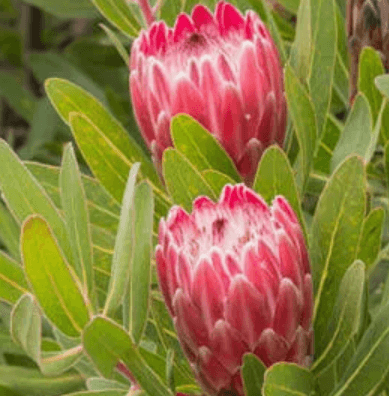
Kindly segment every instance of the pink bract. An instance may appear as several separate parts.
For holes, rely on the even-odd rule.
[[[169,128],[172,116],[181,113],[189,114],[215,135],[234,161],[243,177],[249,180],[253,177],[261,154],[268,145],[275,143],[282,145],[285,133],[286,115],[282,70],[276,46],[264,24],[253,11],[248,11],[244,17],[232,4],[222,1],[217,4],[214,15],[203,5],[194,6],[191,16],[180,14],[173,28],[168,28],[163,21],[154,23],[134,41],[131,53],[130,68],[130,86],[134,112],[143,137],[153,153],[154,160],[160,165],[163,151],[172,144]]]
[[[309,259],[302,231],[296,215],[284,197],[278,195],[270,208],[261,197],[244,185],[225,186],[218,203],[214,203],[206,197],[200,197],[194,201],[191,215],[178,206],[172,208],[166,221],[161,219],[159,233],[159,244],[156,249],[157,269],[161,288],[166,304],[173,319],[181,345],[205,391],[212,395],[244,395],[240,371],[243,355],[249,352],[254,353],[267,367],[279,361],[294,362],[305,367],[310,364],[313,345],[313,332],[311,323],[313,296]]]

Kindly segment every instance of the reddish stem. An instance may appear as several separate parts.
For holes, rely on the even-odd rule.
[[[150,26],[155,20],[154,13],[152,8],[149,2],[149,0],[138,0],[138,3],[143,15],[147,25]]]

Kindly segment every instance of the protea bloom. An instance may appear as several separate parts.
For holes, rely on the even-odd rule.
[[[243,395],[240,371],[243,355],[248,352],[255,353],[267,367],[278,361],[289,361],[305,366],[309,365],[312,352],[313,338],[311,321],[313,296],[309,260],[302,232],[297,218],[287,201],[281,195],[275,198],[270,208],[263,199],[247,187],[241,184],[236,186],[226,185],[217,204],[206,197],[200,197],[194,201],[192,214],[188,214],[181,208],[176,206],[172,208],[166,221],[160,220],[159,243],[156,250],[157,269],[161,288],[167,306],[174,321],[177,333],[184,351],[205,391],[212,395]]]
[[[263,23],[254,12],[248,11],[244,17],[230,4],[222,1],[217,4],[214,15],[203,5],[195,6],[191,15],[180,14],[173,28],[168,28],[164,22],[155,22],[134,41],[131,53],[130,70],[130,86],[134,112],[142,134],[153,155],[155,161],[160,164],[163,151],[172,144],[169,128],[171,117],[179,113],[189,114],[215,135],[235,162],[242,176],[250,179],[255,172],[258,161],[264,148],[275,142],[282,144],[285,132],[286,110],[283,86],[283,75],[276,47]]]

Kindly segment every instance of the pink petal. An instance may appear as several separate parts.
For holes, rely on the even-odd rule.
[[[259,72],[255,59],[255,54],[254,45],[250,42],[244,42],[242,52],[240,58],[239,81],[244,101],[243,106],[245,115],[247,119],[247,124],[246,131],[244,131],[244,141],[248,142],[251,138],[256,137],[256,128],[258,125],[260,118],[260,110],[263,105],[262,90],[262,85],[259,78],[261,75]]]
[[[254,354],[267,366],[269,366],[276,362],[280,361],[284,361],[288,351],[289,347],[286,341],[282,337],[275,333],[273,329],[268,328],[263,331],[257,344],[255,348]]]
[[[228,270],[226,269],[224,259],[224,255],[222,251],[218,248],[217,247],[213,247],[210,252],[210,255],[212,262],[213,267],[218,274],[219,277],[223,284],[224,289],[223,290],[224,294],[226,294],[229,288],[231,280],[230,274]]]
[[[155,253],[157,272],[159,280],[159,284],[167,306],[171,315],[173,312],[172,303],[172,299],[170,294],[168,282],[167,267],[166,261],[164,256],[160,245],[158,245],[156,249],[156,253]]]
[[[265,241],[259,239],[258,244],[258,254],[261,260],[262,261],[266,263],[266,267],[272,274],[275,277],[280,281],[281,279],[281,273],[278,260],[277,259],[270,248]]]
[[[242,136],[243,132],[242,128],[244,124],[244,117],[242,105],[237,89],[230,84],[225,87],[221,109],[221,129],[219,137],[224,148],[231,156],[235,160],[239,159],[243,149],[243,145]]]
[[[172,115],[175,115],[179,113],[185,113],[191,116],[201,123],[204,123],[205,119],[204,110],[204,102],[198,90],[194,84],[190,80],[185,78],[180,78],[176,83],[174,97],[172,105]]]
[[[149,112],[151,115],[153,124],[156,124],[157,122],[158,117],[161,111],[160,104],[159,102],[152,91],[147,91],[148,100],[148,104]]]
[[[203,345],[208,345],[209,341],[208,332],[204,324],[199,311],[183,292],[182,289],[178,289],[173,300],[173,308],[175,315],[175,326],[184,342],[186,342],[191,350],[195,351]]]
[[[297,247],[292,244],[289,239],[285,234],[281,234],[279,242],[279,260],[281,272],[283,276],[288,278],[292,280],[296,286],[300,288],[302,284],[303,268],[301,268],[301,262],[298,254]]]
[[[224,31],[225,33],[231,30],[237,30],[241,29],[244,25],[244,19],[243,17],[237,9],[232,5],[228,3],[226,3],[224,8],[223,19],[223,23]]]
[[[254,205],[255,208],[258,209],[259,213],[260,213],[261,217],[267,217],[270,215],[270,211],[268,206],[262,197],[257,194],[252,190],[246,187],[245,192],[245,199],[250,205]]]
[[[204,104],[207,109],[208,120],[207,121],[206,128],[208,129],[217,136],[220,137],[219,128],[221,117],[221,89],[222,91],[221,79],[219,75],[213,67],[213,66],[209,59],[206,59],[201,65],[201,81],[200,85],[202,94],[204,99]]]
[[[136,71],[133,71],[130,76],[130,85],[132,101],[134,113],[141,132],[143,137],[149,146],[155,138],[155,134],[151,119],[146,102],[143,97],[137,79],[137,75]]]
[[[228,323],[223,320],[219,320],[216,324],[211,336],[211,349],[216,357],[231,374],[233,374],[238,370],[242,363],[242,358],[245,352],[249,352],[248,346],[243,342],[238,332],[232,328]]]
[[[155,44],[157,51],[162,51],[160,52],[165,53],[167,44],[167,27],[165,23],[161,21],[158,25],[158,29],[155,38]]]
[[[286,341],[290,342],[294,339],[296,331],[301,319],[302,309],[302,297],[294,284],[288,278],[284,278],[281,282],[278,298],[277,300],[275,313],[272,327],[276,333],[286,339]]]
[[[159,114],[156,127],[157,132],[156,135],[156,139],[157,143],[163,152],[166,148],[174,146],[171,138],[170,129],[170,117],[163,111]]]
[[[166,266],[166,274],[169,293],[171,299],[173,299],[174,295],[176,291],[179,286],[177,278],[177,269],[178,255],[176,249],[172,244],[168,248],[167,254],[165,258]]]
[[[222,294],[223,286],[221,281],[210,263],[207,259],[204,258],[197,264],[193,278],[192,291],[192,302],[198,307],[202,317],[202,320],[209,332],[211,332],[217,320],[223,317],[223,305],[224,295]]]
[[[231,380],[231,375],[223,366],[219,361],[207,347],[201,347],[200,350],[198,365],[201,375],[215,390],[220,391],[224,389],[228,388]]]
[[[197,88],[201,87],[200,86],[200,76],[199,69],[197,63],[193,60],[191,60],[189,66],[189,73],[191,81],[194,83]]]
[[[188,15],[182,13],[178,17],[175,24],[173,38],[174,42],[176,42],[180,41],[184,39],[188,36],[188,34],[195,32],[195,29],[193,24],[191,20]]]
[[[158,98],[161,107],[166,110],[170,108],[171,102],[171,98],[170,85],[163,66],[156,62],[153,65],[151,70],[154,87],[154,91]]]
[[[274,142],[277,134],[277,119],[275,98],[273,93],[269,93],[267,97],[261,119],[257,128],[256,136],[262,143],[265,147],[269,145]]]
[[[181,251],[179,254],[178,261],[178,282],[180,286],[183,290],[185,294],[189,296],[191,292],[192,280],[192,267],[186,255]]]
[[[231,277],[231,278],[237,275],[242,273],[242,268],[240,264],[238,263],[237,259],[230,254],[227,254],[225,258],[225,262]]]
[[[251,247],[246,251],[244,259],[244,263],[245,273],[247,277],[253,284],[256,288],[266,299],[271,311],[274,312],[275,308],[276,301],[276,297],[278,293],[278,287],[279,281],[277,276],[266,268],[266,262],[263,262],[259,256],[255,251],[255,247]]]
[[[294,340],[289,350],[285,359],[287,361],[294,362],[301,365],[304,365],[306,358],[310,353],[309,349],[310,341],[306,332],[300,327],[299,327],[296,332]]]
[[[304,330],[308,331],[311,327],[311,322],[313,311],[313,290],[312,279],[310,274],[306,274],[304,280],[304,287],[303,292],[304,304],[301,321],[301,326],[302,326]]]
[[[228,81],[233,83],[237,82],[233,71],[231,67],[224,54],[219,54],[217,62],[218,68],[218,69],[220,73],[226,81]]]
[[[237,169],[244,179],[247,184],[252,184],[255,176],[260,158],[264,150],[262,143],[256,138],[251,138],[244,148],[244,152],[237,165]]]
[[[283,196],[277,196],[273,201],[272,205],[275,206],[281,210],[288,218],[292,223],[294,223],[298,224],[299,222],[297,216],[288,202]]]
[[[216,26],[212,13],[208,10],[208,8],[202,5],[197,5],[193,8],[192,15],[192,19],[197,29],[200,30],[204,25],[207,26]]]
[[[270,312],[268,307],[264,300],[264,297],[249,283],[248,283],[243,275],[238,275],[232,281],[226,303],[226,318],[230,325],[242,334],[243,339],[251,348],[257,341],[263,329],[269,326],[270,322]]]

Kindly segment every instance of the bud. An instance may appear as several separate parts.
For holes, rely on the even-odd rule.
[[[222,1],[217,4],[214,15],[203,5],[195,6],[191,16],[180,14],[173,28],[168,28],[163,21],[154,23],[134,41],[131,53],[130,70],[130,86],[134,112],[143,137],[151,150],[156,163],[160,166],[163,151],[172,144],[170,133],[170,119],[179,112],[189,114],[215,135],[234,161],[243,177],[251,181],[263,150],[269,145],[276,142],[282,145],[285,133],[286,115],[282,69],[276,47],[264,24],[254,12],[249,11],[243,17],[233,5]]]
[[[313,334],[311,321],[313,297],[309,260],[302,231],[297,218],[287,201],[281,195],[275,198],[270,208],[263,199],[247,187],[241,184],[225,186],[218,203],[214,203],[206,197],[199,197],[194,201],[193,212],[189,214],[179,207],[172,208],[166,221],[161,220],[159,232],[159,244],[156,249],[157,268],[161,289],[167,306],[173,319],[181,345],[202,387],[211,395],[244,395],[240,371],[243,355],[249,352],[254,353],[267,367],[279,361],[294,362],[305,367],[310,364],[313,345]]]

